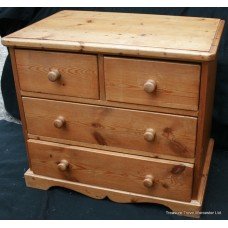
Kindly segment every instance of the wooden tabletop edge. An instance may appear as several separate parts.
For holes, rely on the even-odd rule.
[[[210,57],[209,60],[214,60],[217,54],[217,53],[219,46],[222,34],[223,34],[225,24],[225,20],[220,20],[218,28],[215,34],[215,36],[212,43],[209,53],[210,53]]]
[[[66,51],[90,53],[112,54],[117,55],[123,55],[141,57],[146,57],[155,58],[183,60],[196,61],[211,61],[215,59],[217,48],[213,50],[211,49],[207,52],[192,50],[176,49],[160,48],[144,46],[122,45],[117,44],[95,43],[72,41],[45,40],[37,39],[29,39],[6,36],[1,39],[2,44],[5,46],[17,48],[42,49],[53,50]],[[219,38],[222,36],[219,34]]]

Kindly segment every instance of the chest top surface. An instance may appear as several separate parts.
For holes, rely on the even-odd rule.
[[[216,54],[225,21],[219,19],[192,17],[168,16],[141,14],[115,13],[84,11],[62,11],[9,35],[1,40],[3,44],[9,46],[34,48],[39,49],[43,48],[50,49],[89,52],[129,55],[143,57],[157,57],[173,59],[204,61],[213,60]]]

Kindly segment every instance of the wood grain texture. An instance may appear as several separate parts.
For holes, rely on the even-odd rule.
[[[55,178],[87,184],[110,188],[118,190],[128,191],[146,195],[158,196],[176,200],[189,201],[191,200],[191,191],[193,168],[193,164],[182,163],[142,157],[111,152],[105,152],[100,150],[69,146],[54,143],[31,140],[29,140],[28,143],[31,159],[31,168],[34,173],[40,175],[44,175]],[[154,185],[150,188],[145,187],[143,183],[144,180],[147,175],[152,175],[154,178]],[[64,158],[69,164],[69,168],[64,171],[59,171],[58,165]]]
[[[29,154],[29,151],[27,145],[28,134],[27,129],[24,110],[21,94],[20,91],[20,87],[19,83],[17,67],[16,64],[15,49],[11,48],[9,48],[9,52],[12,66],[14,81],[16,92],[17,99],[20,116],[21,121],[22,125],[23,134],[25,142],[26,151],[29,165],[30,167],[31,162]]]
[[[98,76],[97,57],[94,55],[85,55],[68,53],[39,51],[25,50],[16,49],[15,52],[19,79],[20,85],[21,90],[27,91],[31,91],[43,93],[47,93],[60,95],[65,96],[72,96],[96,99],[99,99]],[[53,69],[57,69],[61,75],[60,79],[53,82],[48,80],[48,73]]]
[[[202,204],[201,206],[197,200],[191,200],[191,202],[187,202],[179,201],[157,197],[144,195],[135,193],[117,190],[100,187],[69,181],[58,179],[40,175],[34,174],[30,169],[25,172],[25,179],[27,187],[29,187],[43,190],[47,190],[52,187],[57,186],[67,188],[81,193],[95,199],[104,199],[107,197],[111,200],[118,203],[152,203],[161,204],[169,208],[174,211],[179,213],[176,215],[181,215],[196,218],[200,218],[199,214]]]
[[[151,15],[139,14],[90,12],[88,11],[62,11],[12,34],[2,39],[2,43],[9,46],[52,49],[61,50],[71,50],[75,51],[104,53],[130,55],[144,57],[155,57],[175,59],[180,59],[204,61],[212,60],[215,56],[215,51],[210,52],[212,45],[215,45],[214,39],[217,34],[218,28],[221,24],[221,19],[190,17]]]
[[[150,196],[117,190],[111,189],[95,186],[74,182],[53,178],[48,177],[34,174],[31,170],[27,170],[25,174],[25,179],[27,187],[31,187],[46,190],[53,186],[58,186],[74,190],[81,193],[93,198],[98,199],[103,199],[107,197],[111,200],[120,203],[143,203],[147,202],[152,203],[162,204],[168,207],[172,210],[179,213],[177,215],[182,215],[190,217],[199,218],[202,207],[203,200],[205,193],[208,174],[212,155],[214,141],[211,138],[208,148],[203,170],[203,174],[201,178],[200,184],[200,188],[198,193],[197,200],[191,200],[191,202],[186,202],[173,200],[169,199]]]
[[[102,148],[116,147],[134,150],[139,154],[143,151],[160,154],[165,154],[187,158],[193,158],[195,151],[196,129],[197,119],[192,117],[186,117],[148,112],[129,110],[88,105],[66,102],[61,102],[41,99],[29,98],[23,98],[23,103],[25,111],[28,133],[43,136],[72,140],[80,142],[88,143],[92,146],[94,144],[98,144],[104,147]],[[147,128],[153,128],[156,134],[154,142],[147,142],[144,138],[144,134]],[[66,122],[65,127],[60,129],[54,128],[53,121],[59,116],[63,116]]]
[[[212,45],[210,51],[213,56],[214,54],[214,60],[216,59],[217,53],[219,46],[221,38],[223,33],[225,22],[226,21],[221,20],[217,29],[215,37],[214,37]]]
[[[197,131],[197,137],[196,156],[195,160],[194,179],[194,189],[193,198],[197,197],[199,188],[200,180],[202,174],[204,163],[206,156],[210,138],[211,132],[211,126],[213,110],[214,98],[214,91],[215,87],[217,63],[216,61],[211,61],[213,62],[203,63],[202,66],[201,80],[200,97],[200,105],[198,122]]]
[[[21,95],[25,97],[41,98],[54,100],[61,101],[68,101],[72,102],[88,104],[92,104],[101,106],[114,107],[137,110],[148,111],[171,114],[181,115],[185,116],[198,117],[198,111],[189,110],[177,109],[162,107],[150,106],[146,105],[130,104],[104,100],[100,100],[81,98],[73,97],[69,96],[65,96],[50,94],[39,93],[35,92],[21,91]]]
[[[135,59],[105,57],[104,60],[105,82],[106,88],[106,96],[107,100],[127,103],[131,103],[166,107],[193,110],[198,110],[198,109],[200,74],[200,65],[186,64],[157,61],[151,61]],[[144,84],[149,80],[154,80],[157,84],[154,92],[148,93],[144,91]]]
[[[98,73],[99,77],[99,86],[100,100],[104,101],[106,100],[105,85],[104,70],[104,56],[100,54],[98,56],[98,69],[99,75]]]
[[[90,144],[67,139],[48,137],[46,136],[36,135],[28,133],[28,139],[42,140],[43,141],[51,142],[69,145],[78,146],[89,148],[92,148],[101,150],[117,152],[126,154],[139,155],[139,151],[135,150],[128,149],[116,147],[106,147],[102,145],[96,144]],[[169,155],[161,153],[160,154],[151,152],[141,151],[140,152],[140,156],[149,157],[159,159],[163,159],[167,160],[176,161],[194,164],[196,159],[192,158],[179,157],[177,156]]]
[[[213,150],[214,144],[214,140],[211,138],[209,141],[205,156],[205,161],[204,159],[202,170],[201,177],[199,183],[199,188],[197,196],[195,197],[200,204],[202,205],[203,203],[207,182],[208,177],[209,173],[209,170],[211,162]]]

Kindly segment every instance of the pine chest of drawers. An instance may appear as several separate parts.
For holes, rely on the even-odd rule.
[[[197,217],[202,205],[214,142],[210,137],[210,131],[216,70],[216,55],[224,24],[220,19],[131,14],[91,12],[83,11],[63,11],[3,38],[2,43],[9,47],[23,128],[27,149],[30,169],[24,174],[27,186],[46,190],[53,186],[65,187],[95,198],[101,199],[107,197],[114,201],[124,203],[148,202],[162,204],[183,215]]]

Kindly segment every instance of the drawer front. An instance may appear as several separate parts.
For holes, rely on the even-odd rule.
[[[79,97],[84,98],[99,99],[97,60],[96,56],[91,55],[73,54],[69,53],[53,52],[43,51],[21,50],[15,50],[17,68],[20,85],[21,90],[28,91],[50,94]]]
[[[142,151],[146,151],[148,154],[152,153],[169,155],[187,158],[193,158],[195,149],[197,119],[192,117],[187,117],[164,114],[141,111],[128,110],[117,108],[112,108],[74,103],[32,98],[23,98],[23,105],[24,107],[28,133],[43,136],[76,141],[93,145],[99,145],[99,148],[109,147],[129,149],[130,151],[134,150],[138,154],[142,154]]]
[[[190,201],[191,197],[193,166],[192,164],[169,161],[159,159],[145,158],[140,156],[126,155],[120,153],[108,152],[80,147],[45,142],[33,140],[29,140],[28,145],[32,171],[37,174],[92,185],[142,194],[146,195],[162,197],[172,199],[184,201]]]
[[[105,81],[106,93],[106,99],[110,101],[115,101],[129,103],[166,107],[190,110],[198,110],[199,91],[200,73],[200,66],[198,65],[167,62],[130,59],[105,57],[104,62]]]

